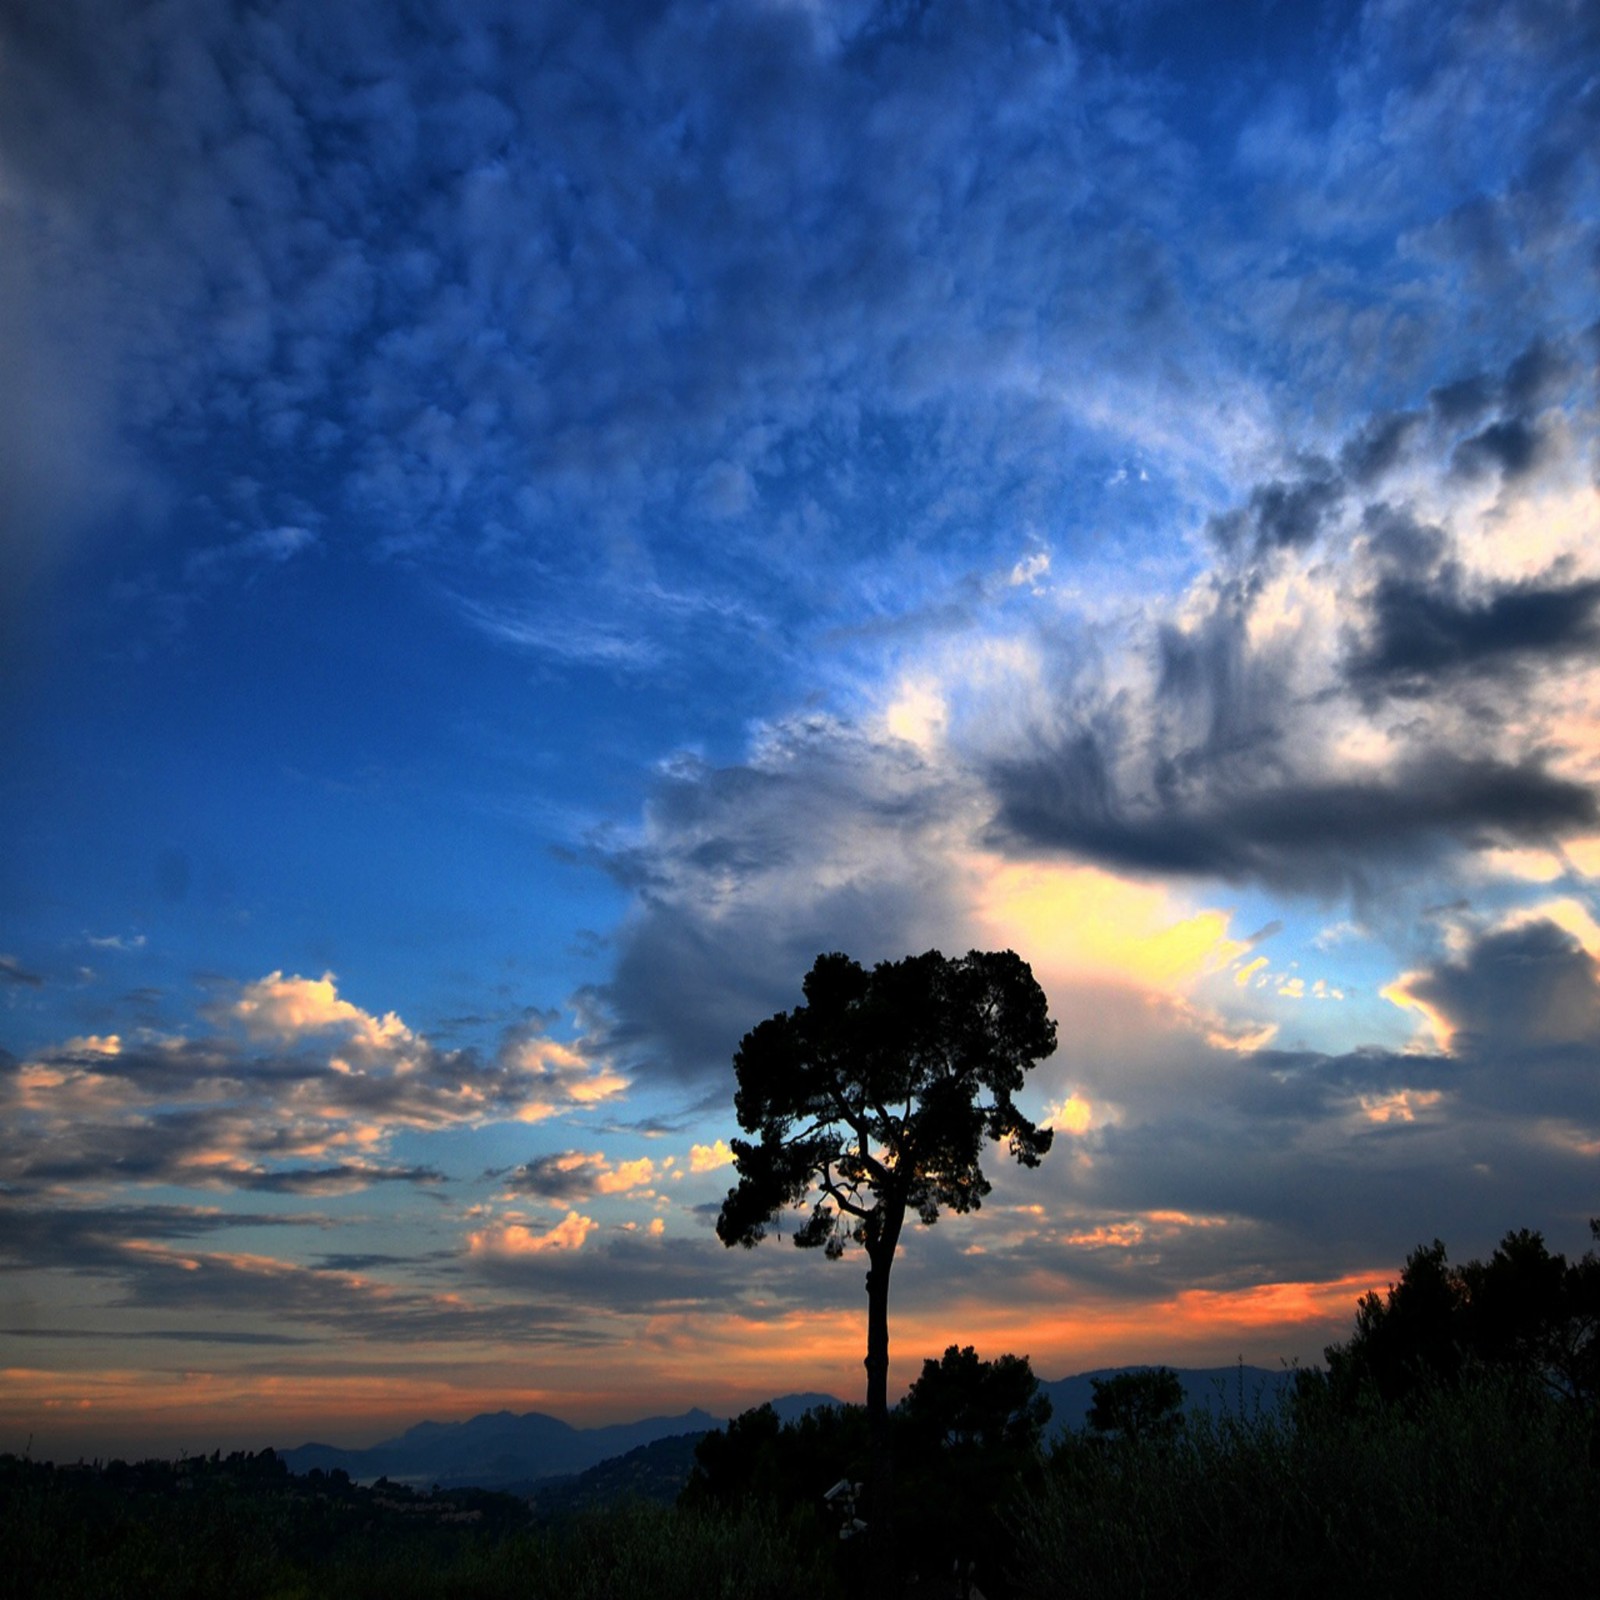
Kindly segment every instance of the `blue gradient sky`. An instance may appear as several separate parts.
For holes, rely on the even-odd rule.
[[[1047,1376],[1109,1362],[1312,1359],[1419,1240],[1481,1254],[1511,1225],[1580,1251],[1600,1201],[1600,558],[1596,433],[1600,17],[1577,0],[1343,5],[714,3],[378,7],[21,0],[0,23],[0,1439],[47,1454],[369,1438],[402,1422],[513,1404],[594,1420],[860,1383],[860,1273],[774,1244],[732,1256],[715,1241],[739,1035],[788,1004],[816,953],[1016,947],[1048,988],[1062,1043],[1028,1091],[1060,1136],[1039,1173],[1004,1170],[984,1211],[908,1238],[895,1287],[896,1380],[951,1340],[1027,1352]]]

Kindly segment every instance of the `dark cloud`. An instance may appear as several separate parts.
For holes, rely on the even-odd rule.
[[[1460,443],[1455,449],[1453,463],[1457,473],[1470,477],[1497,470],[1509,481],[1524,477],[1539,463],[1543,442],[1542,436],[1536,424],[1518,417],[1511,417],[1492,423]]]
[[[1409,508],[1378,502],[1365,507],[1362,517],[1362,529],[1374,556],[1384,571],[1410,577],[1434,570],[1442,564],[1451,543],[1443,527],[1419,522]]]
[[[1508,365],[1502,384],[1503,405],[1514,414],[1531,414],[1562,398],[1578,369],[1573,352],[1562,343],[1542,337],[1537,339]]]
[[[291,1338],[295,1324],[309,1324],[337,1337],[383,1344],[478,1339],[589,1341],[604,1339],[576,1324],[573,1313],[556,1306],[471,1305],[458,1297],[376,1279],[357,1269],[299,1265],[291,1261],[217,1248],[234,1229],[314,1227],[321,1219],[309,1215],[231,1214],[179,1207],[56,1208],[9,1204],[0,1207],[0,1270],[65,1270],[97,1279],[110,1286],[109,1310],[249,1316]]]
[[[609,1166],[604,1156],[576,1151],[565,1151],[544,1156],[515,1169],[504,1178],[505,1186],[509,1191],[554,1201],[570,1202],[588,1198]]]
[[[1084,733],[1044,755],[993,766],[989,777],[997,803],[995,839],[1010,848],[1064,851],[1135,872],[1206,876],[1328,895],[1364,887],[1373,872],[1437,859],[1448,847],[1525,842],[1544,844],[1594,825],[1600,811],[1588,787],[1551,775],[1534,761],[1515,764],[1438,752],[1416,756],[1383,775],[1360,779],[1301,779],[1232,791],[1219,780],[1193,801],[1122,792],[1101,742]]]
[[[627,1066],[695,1086],[726,1080],[738,1040],[761,1018],[796,1002],[800,978],[820,952],[846,944],[860,960],[877,960],[934,945],[956,908],[946,865],[924,841],[947,825],[964,800],[957,782],[896,741],[875,742],[859,730],[831,719],[803,718],[769,729],[761,752],[748,763],[720,768],[696,761],[682,762],[660,781],[638,839],[597,848],[601,862],[638,895],[636,910],[619,930],[612,978],[586,995],[595,1043]]]
[[[1346,486],[1331,462],[1315,458],[1301,462],[1298,476],[1288,479],[1276,479],[1253,488],[1245,507],[1213,518],[1208,528],[1213,539],[1225,550],[1246,552],[1260,558],[1279,550],[1305,548],[1319,536],[1343,501]],[[1370,442],[1365,448],[1375,461],[1376,455]],[[1364,447],[1357,445],[1358,456]]]
[[[274,1347],[307,1346],[317,1342],[312,1337],[262,1331],[203,1329],[148,1329],[130,1330],[125,1328],[119,1331],[119,1338],[147,1341]],[[103,1329],[56,1328],[0,1328],[0,1335],[17,1338],[33,1338],[49,1340],[72,1339],[104,1341],[108,1336]]]
[[[1353,683],[1394,693],[1421,694],[1432,692],[1451,675],[1473,673],[1491,674],[1511,666],[1554,661],[1595,650],[1600,641],[1595,612],[1600,608],[1600,582],[1521,584],[1468,600],[1459,593],[1459,575],[1450,570],[1432,585],[1385,577],[1375,588],[1369,610],[1369,638],[1353,653],[1348,670]]]
[[[755,1251],[724,1247],[715,1237],[707,1217],[704,1230],[695,1237],[654,1237],[638,1230],[616,1230],[582,1249],[525,1254],[488,1252],[473,1257],[473,1273],[488,1284],[536,1293],[540,1303],[602,1309],[629,1315],[701,1311],[736,1314],[770,1322],[788,1315],[797,1305],[854,1313],[860,1304],[863,1262],[859,1256],[829,1263],[817,1251],[796,1249],[789,1230],[776,1231]]]
[[[270,1213],[225,1212],[192,1207],[160,1206],[55,1207],[7,1202],[0,1205],[5,1225],[0,1231],[0,1265],[9,1271],[56,1267],[97,1274],[122,1271],[132,1258],[128,1247],[153,1240],[172,1243],[205,1238],[237,1229],[303,1227],[320,1220],[303,1214],[292,1218]]]
[[[1496,387],[1492,380],[1481,374],[1474,374],[1440,385],[1430,392],[1429,400],[1435,415],[1448,427],[1456,427],[1474,422],[1483,416],[1495,402]]]
[[[1424,426],[1423,415],[1415,410],[1374,417],[1343,445],[1339,454],[1339,464],[1351,482],[1358,487],[1367,487],[1396,466]]]
[[[1590,1111],[1600,1105],[1600,1069],[1592,1052],[1600,1043],[1600,988],[1595,961],[1571,934],[1549,921],[1533,920],[1525,925],[1483,935],[1460,958],[1407,981],[1407,993],[1435,1008],[1456,1031],[1451,1049],[1478,1062],[1505,1062],[1509,1071],[1551,1047],[1583,1046],[1579,1071],[1588,1081]]]
[[[230,1186],[249,1191],[303,1195],[328,1195],[358,1191],[374,1184],[397,1183],[428,1186],[446,1183],[444,1175],[432,1166],[397,1167],[360,1163],[342,1163],[325,1167],[271,1170],[229,1170],[226,1180]]]

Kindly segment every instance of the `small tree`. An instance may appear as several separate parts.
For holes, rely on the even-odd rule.
[[[794,1241],[837,1260],[852,1241],[864,1247],[868,1261],[867,1410],[875,1438],[887,1438],[888,1288],[892,1263],[908,1211],[930,1226],[942,1210],[975,1211],[991,1189],[979,1162],[985,1140],[1006,1140],[1012,1157],[1033,1168],[1049,1149],[1053,1134],[1031,1123],[1013,1104],[1028,1069],[1055,1049],[1055,1025],[1029,966],[1012,952],[973,952],[954,960],[932,951],[866,970],[843,954],[820,955],[804,981],[805,1004],[767,1019],[746,1035],[735,1057],[737,1121],[755,1140],[732,1140],[739,1183],[727,1193],[716,1227],[725,1245],[754,1246],[785,1207],[813,1204]]]
[[[1166,1366],[1149,1369],[1120,1373],[1109,1378],[1092,1380],[1093,1402],[1087,1418],[1090,1428],[1100,1435],[1116,1435],[1134,1444],[1141,1440],[1171,1440],[1184,1429],[1184,1390],[1178,1375]]]
[[[1005,1451],[1030,1455],[1036,1452],[1051,1415],[1051,1401],[1042,1393],[1027,1357],[1005,1354],[991,1361],[981,1359],[972,1346],[948,1346],[941,1360],[925,1359],[922,1371],[900,1407],[909,1425],[938,1451],[965,1451],[992,1455]]]

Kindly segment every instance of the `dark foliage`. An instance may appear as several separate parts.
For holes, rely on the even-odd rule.
[[[896,1465],[890,1513],[897,1533],[897,1580],[925,1594],[955,1570],[968,1575],[992,1598],[1010,1593],[1004,1563],[1006,1510],[1023,1487],[1035,1484],[1042,1469],[1039,1447],[1050,1409],[1026,1358],[1008,1355],[984,1362],[971,1347],[949,1347],[941,1360],[926,1360],[921,1377],[889,1419]],[[802,1539],[836,1550],[840,1583],[851,1583],[862,1540],[858,1534],[841,1540],[840,1533],[858,1512],[869,1517],[875,1513],[849,1489],[826,1498],[835,1485],[864,1486],[873,1464],[873,1440],[865,1409],[853,1406],[818,1408],[782,1426],[770,1406],[762,1406],[701,1439],[695,1473],[680,1503],[688,1508],[755,1508]]]
[[[828,1600],[834,1593],[826,1552],[752,1511],[678,1510],[634,1504],[536,1529],[524,1501],[482,1490],[423,1495],[386,1482],[360,1488],[338,1474],[289,1478],[267,1452],[254,1458],[63,1468],[0,1455],[0,1596],[7,1600],[363,1600],[526,1600],[531,1596],[561,1596],[565,1600],[703,1600],[708,1594],[765,1600]]]
[[[1042,1395],[1027,1358],[1006,1354],[988,1362],[979,1358],[974,1348],[950,1345],[939,1360],[928,1359],[899,1409],[907,1432],[928,1447],[948,1452],[1033,1452],[1038,1449],[1052,1412],[1049,1399]]]
[[[1183,1430],[1185,1394],[1181,1380],[1170,1368],[1162,1367],[1118,1374],[1105,1380],[1093,1380],[1093,1401],[1087,1422],[1095,1433],[1131,1442],[1171,1440]]]
[[[527,1497],[537,1519],[551,1521],[585,1511],[595,1511],[622,1503],[647,1502],[666,1506],[675,1503],[692,1475],[698,1445],[706,1435],[702,1432],[670,1436],[638,1447],[579,1473],[541,1482],[532,1487]]]
[[[1361,1404],[1364,1393],[1391,1404],[1431,1385],[1457,1386],[1491,1373],[1539,1386],[1594,1419],[1600,1419],[1600,1258],[1592,1249],[1575,1263],[1549,1251],[1540,1233],[1523,1230],[1508,1233],[1489,1259],[1451,1267],[1442,1241],[1418,1248],[1408,1257],[1402,1275],[1383,1298],[1373,1291],[1361,1299],[1351,1340],[1327,1348],[1328,1375],[1304,1375],[1297,1390],[1300,1405],[1332,1404],[1348,1410]],[[1600,1222],[1591,1222],[1591,1230],[1600,1240]]]
[[[1600,1475],[1589,1466],[1584,1427],[1568,1407],[1497,1374],[1467,1388],[1427,1387],[1402,1406],[1370,1405],[1358,1412],[1259,1413],[1253,1418],[1194,1416],[1178,1441],[1105,1444],[1092,1435],[1070,1434],[1056,1447],[1044,1487],[1023,1496],[1008,1520],[1013,1577],[1022,1594],[1042,1600],[1241,1600],[1264,1595],[1313,1600],[1415,1600],[1419,1596],[1483,1597],[1600,1595]]]

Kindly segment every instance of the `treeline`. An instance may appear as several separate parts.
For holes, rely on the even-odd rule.
[[[386,1482],[362,1488],[338,1473],[292,1477],[273,1453],[61,1468],[0,1455],[0,1596],[376,1600],[456,1596],[487,1600],[703,1600],[706,1595],[779,1600],[843,1600],[863,1591],[931,1600],[976,1591],[996,1600],[1284,1596],[1600,1595],[1600,1260],[1593,1251],[1570,1263],[1528,1231],[1508,1234],[1490,1259],[1453,1266],[1438,1241],[1413,1253],[1390,1291],[1361,1300],[1350,1340],[1328,1349],[1326,1371],[1300,1372],[1284,1403],[1186,1414],[1177,1377],[1162,1368],[1098,1381],[1087,1426],[1045,1443],[1050,1411],[1026,1359],[953,1346],[924,1370],[892,1417],[892,1473],[873,1501],[873,1447],[863,1407],[825,1408],[785,1425],[765,1406],[700,1441],[693,1475],[675,1506],[631,1504],[540,1526],[524,1500],[478,1490],[423,1495]]]
[[[1068,1435],[1052,1452],[1041,1484],[1015,1508],[1012,1576],[1023,1595],[1349,1597],[1600,1595],[1600,1260],[1592,1249],[1575,1263],[1549,1251],[1537,1232],[1509,1233],[1490,1259],[1452,1267],[1442,1242],[1415,1250],[1388,1294],[1363,1297],[1351,1339],[1328,1348],[1326,1370],[1298,1372],[1287,1405],[1275,1412],[1180,1419],[1107,1443],[1089,1434]]]
[[[768,1409],[749,1413],[703,1441],[685,1505],[763,1510],[807,1542],[834,1543],[839,1593],[881,1569],[870,1553],[875,1540],[888,1540],[898,1581],[918,1596],[976,1588],[992,1600],[1058,1597],[1339,1596],[1600,1594],[1600,1259],[1592,1249],[1575,1263],[1549,1251],[1539,1233],[1510,1232],[1489,1259],[1452,1266],[1441,1242],[1414,1251],[1390,1291],[1360,1301],[1351,1339],[1326,1350],[1327,1369],[1298,1372],[1283,1404],[1266,1406],[1241,1391],[1230,1410],[1185,1414],[1182,1384],[1165,1368],[1096,1381],[1088,1426],[1042,1446],[1048,1414],[1026,1360],[1008,1356],[991,1363],[955,1346],[931,1362],[892,1418],[895,1468],[887,1495],[873,1508],[871,1442],[861,1409],[820,1412],[781,1427]],[[847,1487],[825,1500],[818,1487],[843,1477]]]

